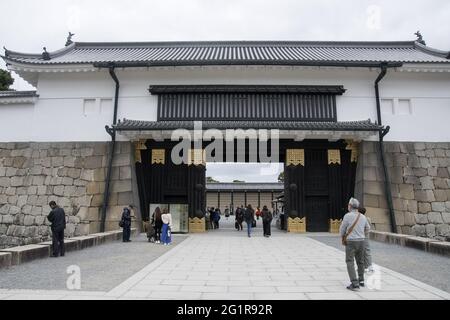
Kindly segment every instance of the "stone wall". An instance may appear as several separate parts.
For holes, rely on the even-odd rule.
[[[450,143],[398,142],[385,142],[385,157],[391,182],[391,190],[398,232],[444,240],[450,238]],[[390,231],[389,214],[384,189],[384,176],[379,155],[378,142],[361,142],[358,164],[355,195],[361,199],[363,204],[368,210],[368,214],[377,230],[382,231]]]
[[[0,248],[41,242],[48,239],[50,235],[49,224],[46,217],[50,210],[48,203],[53,200],[65,210],[67,217],[67,227],[65,232],[68,237],[93,233],[100,231],[100,211],[103,199],[109,145],[108,142],[66,142],[62,143],[0,143]],[[106,230],[113,230],[118,229],[118,222],[123,206],[133,204],[132,162],[131,142],[117,142],[113,165],[110,199],[107,214]]]

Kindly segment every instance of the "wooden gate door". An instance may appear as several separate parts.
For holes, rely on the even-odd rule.
[[[329,225],[328,202],[329,198],[328,177],[328,159],[327,150],[323,149],[305,149],[305,201],[306,227],[308,232],[328,232]]]

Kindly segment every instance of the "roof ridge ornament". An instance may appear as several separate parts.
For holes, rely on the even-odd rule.
[[[66,47],[72,44],[73,43],[72,38],[75,34],[70,32],[69,30],[65,45]]]
[[[50,59],[50,54],[47,52],[46,47],[43,47],[43,51],[44,50],[42,54],[43,61],[44,60],[50,60],[51,58]]]
[[[420,32],[419,30],[415,33],[413,34],[417,36],[416,42],[420,43],[421,44],[426,45],[426,43],[423,38],[423,37]]]

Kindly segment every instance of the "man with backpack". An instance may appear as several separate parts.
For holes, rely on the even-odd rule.
[[[261,213],[262,214],[263,226],[263,231],[264,237],[270,237],[271,235],[271,223],[273,218],[272,213],[268,210],[267,206],[264,206]]]
[[[235,228],[239,231],[243,230],[243,224],[242,226],[244,219],[244,210],[241,205],[241,207],[236,208],[235,217]]]
[[[244,217],[245,221],[247,225],[247,229],[248,237],[251,237],[251,230],[254,224],[254,220],[256,222],[255,218],[254,217],[254,211],[250,203],[245,210]]]

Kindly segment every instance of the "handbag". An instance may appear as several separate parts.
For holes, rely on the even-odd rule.
[[[253,220],[252,223],[252,228],[256,227],[256,220]]]
[[[171,237],[171,229],[168,225],[167,234],[168,235],[166,236]]]
[[[121,220],[119,222],[119,227],[123,228],[124,226],[124,222],[125,221]]]
[[[342,238],[342,245],[346,246],[347,244],[347,238],[351,233],[356,225],[361,215],[361,213],[359,213],[353,224],[351,226],[346,233]]]

